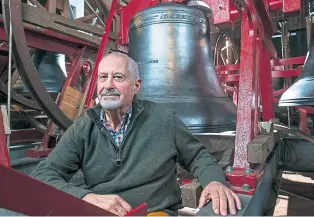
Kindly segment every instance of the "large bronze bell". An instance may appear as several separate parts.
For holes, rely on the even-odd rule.
[[[285,91],[281,97],[279,102],[279,106],[313,106],[314,104],[314,25],[314,21],[312,17],[311,32],[309,48],[309,49],[302,73],[301,74],[295,82],[289,89]]]
[[[176,3],[163,3],[141,11],[133,16],[129,26],[129,56],[138,62],[142,86],[138,97],[160,103],[171,108],[176,112],[192,133],[217,132],[221,132],[231,130],[235,130],[236,120],[236,107],[233,103],[226,95],[222,88],[214,67],[212,54],[209,39],[209,25],[207,17],[201,10]]]
[[[49,93],[59,93],[61,90],[66,77],[66,70],[65,55],[41,50],[36,50],[32,56],[33,62],[39,74],[41,80]],[[20,89],[21,92],[29,92],[28,88],[23,85],[23,83],[19,82],[14,86],[15,91]]]

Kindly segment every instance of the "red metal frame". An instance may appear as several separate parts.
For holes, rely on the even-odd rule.
[[[258,121],[255,117],[255,110],[257,109],[256,98],[257,100],[258,91],[257,87],[258,79],[256,67],[256,60],[257,62],[256,54],[258,51],[256,48],[256,41],[257,35],[256,29],[254,29],[253,22],[249,18],[244,9],[242,13],[241,40],[241,49],[239,83],[238,101],[237,114],[237,120],[236,135],[235,148],[234,167],[243,168],[248,168],[249,166],[247,159],[247,145],[256,135],[257,137],[256,130]]]
[[[226,173],[228,180],[232,185],[231,187],[234,192],[247,195],[253,195],[258,184],[264,173],[263,169],[258,170],[254,170],[239,168],[233,168],[232,171]]]
[[[307,123],[308,114],[314,114],[314,109],[313,107],[305,106],[300,107],[302,106],[298,107],[295,108],[299,111],[300,117],[299,126],[299,130],[305,133],[310,133],[310,129],[308,128]]]
[[[0,110],[0,165],[3,165],[9,167],[10,165],[9,155],[7,145],[7,141],[5,133],[3,119],[2,113]]]

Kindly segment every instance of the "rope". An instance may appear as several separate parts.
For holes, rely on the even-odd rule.
[[[9,40],[8,38],[9,43],[9,47],[8,66],[8,91],[7,104],[8,122],[10,125],[11,121],[10,121],[11,119],[10,109],[11,105],[11,80],[12,62],[12,23],[11,18],[12,20],[11,7],[11,1],[9,1],[10,15],[9,35]],[[10,134],[8,134],[7,137],[7,144],[8,150],[9,152],[10,142]]]

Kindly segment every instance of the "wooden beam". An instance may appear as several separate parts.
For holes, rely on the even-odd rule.
[[[97,28],[76,20],[71,20],[67,18],[63,17],[59,15],[49,13],[42,10],[38,10],[37,8],[30,6],[26,4],[22,4],[22,14],[24,22],[28,22],[33,24],[36,25],[44,24],[45,25],[49,24],[50,25],[57,24],[60,26],[62,26],[74,29],[75,31],[80,30],[98,36],[102,36],[103,32],[103,29]],[[109,37],[109,38],[113,40],[115,39],[115,34],[111,33],[110,32]],[[40,19],[38,20],[35,19]]]
[[[49,12],[54,14],[55,12],[56,14],[56,8],[57,4],[56,6],[56,0],[48,0],[48,10]]]
[[[89,14],[83,17],[82,17],[75,19],[81,22],[85,22],[90,20],[96,17],[96,15],[92,13],[93,14]],[[100,16],[104,15],[104,13],[101,13],[101,12],[97,14]]]
[[[9,122],[7,110],[7,106],[5,105],[1,105],[1,111],[3,120],[4,130],[5,134],[7,135],[11,134],[10,122]]]
[[[74,20],[70,20],[61,16],[49,13],[34,7],[26,5],[27,4],[22,4],[22,12],[23,22],[31,24],[44,28],[57,32],[82,40],[88,42],[92,44],[99,45],[103,31],[98,28],[90,26],[88,24]],[[110,33],[109,37],[112,41],[116,38],[114,33]],[[76,31],[78,30],[84,31],[85,32]],[[95,35],[85,34],[91,33]]]
[[[248,162],[251,163],[257,164],[258,163],[265,163],[269,155],[273,149],[278,139],[278,133],[273,133],[275,134],[263,135],[259,135],[254,138],[248,145]]]
[[[100,12],[102,12],[107,15],[108,15],[108,11],[109,13],[108,9],[102,0],[93,0],[93,1],[97,6]]]
[[[64,9],[62,13],[62,16],[68,18],[69,16],[69,0],[64,0]]]
[[[43,10],[46,10],[46,8],[40,4],[37,0],[29,0],[31,3],[37,6],[37,8],[39,8]]]

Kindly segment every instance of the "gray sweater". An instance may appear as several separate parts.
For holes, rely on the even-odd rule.
[[[88,110],[88,117],[78,118],[64,134],[50,155],[38,165],[31,175],[33,177],[68,193],[80,198],[91,192],[97,194],[118,194],[134,208],[144,202],[148,204],[148,212],[159,211],[164,211],[172,215],[181,207],[181,193],[176,177],[176,168],[177,163],[195,176],[203,187],[213,181],[226,182],[225,176],[221,168],[216,161],[200,143],[197,138],[190,134],[183,122],[176,116],[174,111],[151,102],[136,100],[133,104],[132,118],[128,127],[125,137],[119,149],[115,146],[112,137],[102,125],[99,120],[100,106],[98,105]],[[87,188],[83,189],[68,183],[71,178],[80,168],[83,172]]]

